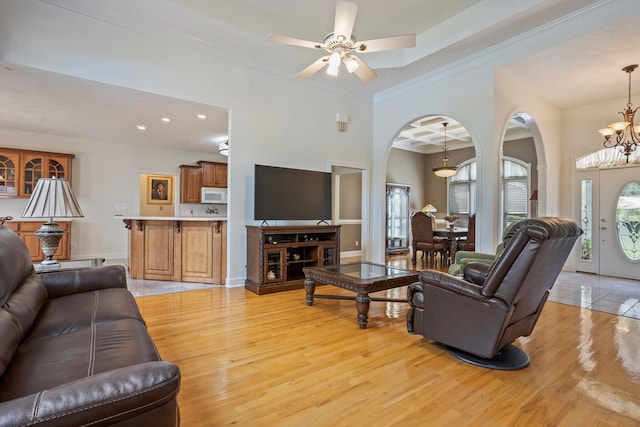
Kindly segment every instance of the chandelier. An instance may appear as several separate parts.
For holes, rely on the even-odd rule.
[[[621,68],[629,75],[628,94],[628,104],[624,111],[618,112],[623,116],[623,121],[609,124],[608,127],[598,130],[599,133],[605,137],[603,144],[605,148],[614,148],[619,147],[620,152],[626,156],[626,162],[629,163],[629,157],[636,149],[640,143],[640,124],[634,124],[634,116],[638,108],[633,109],[631,101],[631,73],[639,66],[636,64]],[[615,140],[610,139],[615,133]]]
[[[449,124],[448,122],[443,122],[442,124],[444,128],[444,156],[436,161],[436,165],[433,169],[434,174],[445,179],[452,176],[456,174],[458,167],[457,165],[451,166],[448,165],[449,159],[448,160],[447,142],[447,138],[446,131]],[[441,164],[441,166],[437,165]]]

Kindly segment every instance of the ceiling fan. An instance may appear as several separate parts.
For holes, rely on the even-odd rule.
[[[327,74],[334,76],[338,75],[340,64],[344,63],[349,73],[354,73],[365,83],[375,78],[377,74],[358,57],[355,53],[375,52],[412,47],[416,45],[416,34],[401,35],[364,41],[357,41],[352,32],[358,8],[356,2],[345,0],[337,0],[334,27],[333,31],[326,36],[322,43],[314,42],[284,36],[270,35],[266,39],[271,42],[322,50],[326,51],[329,55],[323,56],[299,73],[297,77],[308,78],[328,65]]]

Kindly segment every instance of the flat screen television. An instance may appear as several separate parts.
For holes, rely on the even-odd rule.
[[[317,171],[296,169],[262,165],[255,164],[254,219],[266,221],[271,220],[313,220],[320,221],[332,219],[331,173]]]

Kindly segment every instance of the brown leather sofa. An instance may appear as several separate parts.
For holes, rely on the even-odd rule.
[[[529,358],[522,350],[510,344],[519,337],[530,335],[552,288],[576,240],[583,232],[572,220],[548,217],[519,221],[504,240],[505,249],[492,265],[480,263],[469,263],[464,268],[463,278],[432,270],[424,270],[419,275],[420,281],[409,286],[408,293],[409,309],[407,315],[407,328],[410,333],[418,333],[445,346],[455,356],[470,363],[496,369],[519,369],[529,365]]]
[[[41,426],[113,425],[124,426],[179,426],[179,411],[176,398],[180,387],[180,371],[174,363],[162,362],[133,297],[126,287],[126,276],[123,266],[108,266],[92,269],[38,274],[34,272],[31,257],[21,239],[9,229],[0,225],[0,426],[36,425]]]

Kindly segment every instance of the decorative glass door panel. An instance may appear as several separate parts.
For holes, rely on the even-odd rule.
[[[17,196],[17,181],[16,168],[18,160],[17,156],[13,158],[2,155],[0,155],[0,195]]]
[[[321,250],[322,258],[321,260],[322,266],[331,266],[336,264],[336,248],[332,246],[330,247],[322,247]]]
[[[30,195],[33,191],[37,182],[42,176],[42,158],[34,158],[25,163],[24,167],[23,192],[26,195]]]
[[[387,184],[386,222],[386,235],[387,253],[393,254],[402,253],[407,253],[409,246],[409,196],[410,186],[399,184]]]
[[[265,277],[267,283],[274,282],[279,282],[284,280],[284,250],[282,249],[266,250],[266,261],[265,265],[266,271]]]
[[[640,280],[640,183],[637,178],[640,174],[640,167],[624,167],[622,168],[603,169],[599,171],[600,190],[599,195],[599,221],[598,225],[599,239],[599,274],[607,276],[626,278]]]
[[[640,182],[629,182],[624,187],[618,198],[616,209],[616,229],[618,246],[623,256],[628,260],[634,262],[640,261]]]

